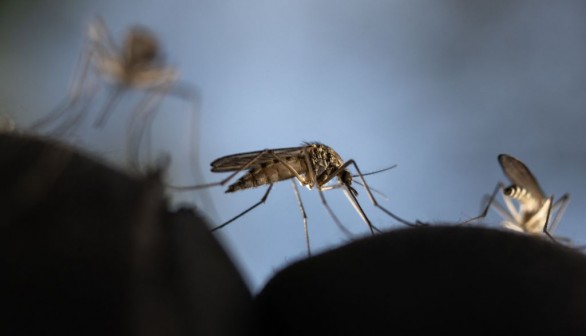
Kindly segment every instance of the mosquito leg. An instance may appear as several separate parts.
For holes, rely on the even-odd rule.
[[[267,190],[263,196],[260,201],[254,204],[250,207],[231,219],[224,223],[218,226],[211,229],[212,232],[222,228],[226,226],[241,217],[255,208],[261,204],[265,203],[266,200],[274,184],[270,184]]]
[[[352,192],[348,190],[345,184],[340,183],[335,185],[330,186],[322,187],[321,191],[326,191],[335,189],[342,188],[347,198],[351,203],[354,208],[359,214],[363,220],[369,227],[369,229],[376,231],[380,233],[382,231],[372,224],[368,218]],[[386,196],[379,191],[371,188],[375,192],[381,194],[386,200]],[[360,183],[356,181],[353,183],[356,183],[362,186],[364,186]]]
[[[154,110],[149,113],[145,113],[138,118],[129,125],[130,129],[128,133],[129,134],[128,143],[128,159],[130,166],[137,170],[140,170],[141,154],[141,143],[143,142],[143,138],[146,138],[146,142],[144,150],[146,154],[146,161],[150,163],[151,157],[151,150],[152,146],[151,141],[150,127],[156,114]]]
[[[300,196],[297,186],[294,179],[291,179],[292,184],[293,188],[298,204],[303,219],[307,250],[307,256],[311,256],[310,242],[308,228],[307,216]]]
[[[190,128],[189,132],[192,138],[189,144],[190,150],[190,156],[195,163],[199,157],[198,134],[197,130],[198,122],[197,96],[195,90],[186,84],[175,82],[175,77],[169,77],[167,80],[155,88],[151,89],[154,99],[148,99],[141,107],[137,109],[133,115],[133,120],[144,119],[143,126],[139,126],[138,131],[139,135],[135,143],[139,147],[143,137],[146,137],[147,155],[150,155],[151,142],[152,140],[151,135],[152,125],[154,118],[158,112],[157,108],[164,98],[170,94],[180,99],[185,100],[190,104]],[[140,117],[141,114],[149,114],[144,117]],[[140,151],[137,148],[136,152]]]
[[[174,95],[181,99],[185,100],[189,105],[190,128],[189,133],[191,137],[189,140],[189,154],[190,162],[193,168],[195,181],[203,181],[203,175],[199,165],[200,155],[200,100],[198,92],[196,88],[184,83],[176,83],[170,93],[170,94]],[[207,201],[211,206],[211,199]]]
[[[96,16],[88,26],[86,34],[86,41],[98,52],[109,57],[111,57],[116,54],[117,49],[116,44],[113,39],[108,30],[104,21],[100,16]]]
[[[189,127],[189,157],[192,168],[193,176],[196,182],[200,182],[204,181],[204,176],[200,164],[200,103],[201,99],[197,87],[190,85],[189,83],[179,82],[175,80],[172,87],[169,91],[169,95],[175,96],[177,98],[185,101],[189,106],[189,111],[188,111],[190,120]],[[197,195],[201,200],[203,207],[207,209],[209,214],[217,214],[214,204],[210,195],[208,192],[202,192]]]
[[[29,127],[33,131],[38,131],[43,128],[62,117],[69,110],[76,104],[79,97],[75,97],[72,99],[71,97],[67,97],[63,102],[59,104],[57,108],[56,108],[47,115],[34,123]]]
[[[57,108],[50,112],[48,115],[34,123],[30,128],[31,130],[36,131],[47,126],[60,118],[69,111],[77,104],[83,93],[85,91],[84,86],[88,86],[86,82],[90,63],[94,53],[92,49],[88,47],[85,48],[89,48],[80,54],[74,74],[73,81],[71,82],[68,96],[65,101],[59,104]]]
[[[322,191],[326,191],[336,189],[341,188],[345,185],[341,183],[338,183],[338,184],[327,186],[322,187]],[[371,191],[380,195],[381,196],[386,200],[388,200],[388,197],[382,192],[372,187],[370,187]],[[353,183],[355,183],[363,187],[365,186],[361,183],[357,181],[353,181]]]
[[[555,239],[552,235],[548,229],[549,219],[550,218],[553,206],[553,196],[552,196],[547,199],[549,203],[548,206],[545,221],[542,232],[553,242],[559,245],[563,245]]]
[[[84,97],[84,101],[78,101],[76,102],[82,105],[78,106],[70,106],[72,112],[70,116],[62,122],[54,129],[50,133],[51,135],[56,136],[67,136],[67,133],[71,131],[76,127],[84,120],[87,115],[86,111],[90,107],[93,100],[95,96],[97,91],[93,90],[94,91],[89,91],[88,96]],[[74,111],[77,110],[77,112]]]
[[[327,202],[324,195],[322,190],[318,189],[319,194],[323,205],[326,209],[329,214],[334,221],[335,223],[340,229],[342,231],[348,236],[351,237],[352,233],[344,226],[335,214]]]
[[[513,229],[518,231],[523,232],[523,228],[522,230],[517,223],[520,222],[517,211],[513,208],[508,207],[510,202],[507,198],[503,198],[508,206],[506,207],[502,205],[494,198],[491,202],[491,206],[494,210],[498,212],[501,217],[506,221],[513,223],[515,223],[516,229]]]
[[[94,123],[94,127],[99,128],[103,127],[109,117],[114,109],[115,104],[117,103],[121,95],[124,90],[122,86],[116,85],[113,89],[107,102],[103,109]]]
[[[556,214],[552,221],[547,224],[551,224],[549,225],[545,225],[544,227],[544,231],[546,230],[551,233],[553,233],[557,227],[565,210],[569,203],[569,194],[566,193],[551,206],[551,210],[552,212],[556,209],[558,209]],[[548,215],[548,219],[550,218]]]
[[[158,110],[157,109],[165,95],[165,92],[152,92],[143,98],[133,113],[129,125],[128,154],[130,164],[139,170],[140,154],[140,145],[145,132],[147,133],[147,155],[150,155],[150,128]]]
[[[405,225],[414,227],[417,226],[426,225],[418,221],[415,223],[410,222],[396,215],[379,204],[369,187],[364,178],[358,166],[353,159],[347,161],[336,171],[331,175],[336,175],[341,171],[345,169],[350,165],[353,165],[357,172],[362,183],[363,184],[369,198],[373,205],[377,207],[391,217],[401,223]]]
[[[482,211],[479,215],[472,218],[468,219],[458,225],[462,225],[470,223],[486,217],[491,206],[492,206],[498,192],[500,190],[504,187],[502,183],[498,182],[494,190],[486,203],[486,205]]]
[[[561,245],[561,244],[558,240],[554,238],[552,234],[559,222],[568,203],[569,195],[565,193],[559,200],[554,203],[553,202],[554,197],[552,196],[548,198],[549,202],[548,210],[547,212],[546,221],[543,227],[543,233],[554,242]],[[550,219],[553,211],[559,207],[559,208],[553,220],[550,223]]]

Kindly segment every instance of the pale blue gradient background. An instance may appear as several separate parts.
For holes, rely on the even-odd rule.
[[[482,197],[504,178],[496,158],[499,153],[510,153],[527,163],[549,195],[571,192],[571,203],[556,233],[580,244],[586,243],[586,225],[581,212],[586,201],[586,4],[582,1],[495,1],[480,3],[465,1],[298,1],[70,1],[24,2],[13,0],[0,4],[0,113],[9,113],[22,128],[52,110],[66,94],[81,48],[84,28],[95,13],[103,17],[118,41],[130,24],[145,24],[160,37],[169,62],[181,70],[183,80],[197,86],[202,97],[200,123],[200,173],[210,182],[225,176],[209,173],[209,163],[217,157],[239,152],[300,145],[302,141],[320,141],[336,149],[344,159],[354,158],[364,172],[399,164],[397,169],[368,177],[369,183],[389,196],[382,204],[405,219],[429,221],[457,221],[478,214]],[[305,255],[305,241],[300,214],[289,182],[275,185],[267,203],[217,234],[238,264],[250,286],[256,291],[278,269]],[[194,183],[188,158],[185,103],[171,99],[164,104],[154,129],[156,146],[174,156],[168,179],[173,184]],[[132,95],[125,98],[104,130],[80,129],[82,147],[113,162],[124,163],[125,122],[139,96]],[[300,190],[309,218],[312,246],[316,253],[348,241],[327,215],[315,191]],[[217,188],[208,190],[217,211],[207,214],[218,225],[259,200],[265,188],[226,195]],[[357,237],[369,232],[339,191],[325,193],[332,207]],[[361,187],[357,186],[363,206],[375,225],[387,229],[401,226],[370,205]],[[203,191],[178,195],[175,200],[201,203]],[[492,212],[486,223],[496,227],[500,218]]]

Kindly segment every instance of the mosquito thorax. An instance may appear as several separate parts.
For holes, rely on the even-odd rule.
[[[318,187],[322,185],[331,179],[333,173],[343,164],[343,160],[341,158],[331,147],[318,143],[315,143],[308,145],[312,148],[309,152],[309,157],[312,165],[314,167]]]
[[[124,55],[127,62],[130,66],[136,66],[138,67],[148,65],[152,63],[159,58],[159,46],[154,34],[142,27],[132,27],[128,33],[124,42]]]

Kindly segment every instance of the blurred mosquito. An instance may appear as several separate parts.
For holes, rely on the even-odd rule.
[[[491,206],[504,218],[502,225],[506,228],[516,231],[532,234],[546,234],[552,241],[557,242],[552,235],[558,224],[569,202],[569,194],[565,194],[554,203],[554,196],[547,197],[530,171],[521,161],[509,155],[499,154],[498,160],[505,174],[513,184],[505,188],[504,184],[499,182],[489,199],[483,212],[478,216],[466,221],[466,223],[486,217],[488,211]],[[496,201],[496,195],[501,190],[506,208]],[[513,199],[517,201],[519,205],[518,210],[513,203]],[[550,217],[557,208],[554,218]]]
[[[195,89],[178,81],[179,73],[175,68],[165,65],[160,45],[154,35],[147,28],[138,26],[131,27],[128,31],[122,47],[118,47],[112,38],[105,24],[99,17],[89,23],[85,37],[85,47],[80,56],[68,97],[53,111],[30,127],[35,131],[52,127],[51,134],[60,136],[69,132],[83,121],[98,90],[99,79],[111,84],[108,100],[94,122],[94,127],[104,127],[116,104],[128,89],[136,89],[144,91],[145,95],[135,108],[128,126],[128,147],[129,161],[137,166],[140,156],[140,145],[144,137],[149,137],[150,128],[159,106],[164,97],[171,95],[188,102],[191,107],[190,113],[192,118],[191,129],[193,137],[196,132],[195,125],[197,121],[197,97]],[[191,146],[195,146],[197,140],[192,138]],[[192,154],[196,155],[197,149],[193,148]]]
[[[325,145],[318,143],[306,143],[302,146],[286,148],[272,149],[229,155],[219,158],[211,163],[211,172],[233,172],[228,177],[218,182],[199,185],[173,188],[184,190],[190,190],[224,185],[234,178],[240,171],[249,171],[228,187],[226,193],[252,188],[269,184],[268,189],[259,201],[226,222],[212,229],[214,231],[222,228],[236,220],[266,201],[274,183],[285,180],[290,179],[295,193],[303,220],[308,256],[311,252],[308,230],[307,216],[296,185],[294,179],[309,189],[317,188],[322,203],[338,227],[347,234],[350,234],[337,217],[325,199],[322,191],[341,188],[352,205],[362,219],[367,225],[372,235],[376,231],[380,231],[373,225],[356,198],[359,193],[352,187],[353,177],[359,177],[361,182],[356,182],[364,187],[371,202],[377,207],[396,220],[408,226],[415,226],[419,224],[409,222],[397,216],[379,204],[373,194],[358,166],[354,160],[343,161],[336,151]],[[348,166],[354,166],[358,174],[353,176],[348,170]],[[338,184],[326,185],[336,177]],[[379,172],[393,168],[395,166],[379,171]]]

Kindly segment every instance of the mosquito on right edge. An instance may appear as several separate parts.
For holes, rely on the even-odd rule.
[[[547,197],[530,171],[521,161],[507,154],[499,154],[498,160],[505,174],[513,184],[505,188],[504,184],[499,182],[489,199],[485,208],[479,216],[469,219],[465,223],[486,217],[488,211],[491,206],[504,218],[502,224],[505,228],[519,232],[524,232],[530,234],[546,234],[552,241],[558,242],[552,235],[558,224],[568,204],[570,194],[566,193],[554,202],[554,195]],[[496,195],[501,190],[506,208],[496,201]],[[518,210],[511,200],[516,200],[519,205]],[[553,212],[558,210],[552,219]]]
[[[382,206],[378,204],[357,165],[354,160],[343,161],[336,151],[329,147],[320,143],[307,143],[298,147],[271,149],[230,155],[219,158],[211,163],[212,172],[233,172],[228,177],[219,182],[193,186],[177,187],[171,187],[177,190],[191,190],[224,185],[234,178],[239,172],[248,171],[245,175],[229,186],[225,193],[234,192],[264,185],[269,185],[262,199],[226,222],[212,229],[213,232],[226,226],[266,201],[274,183],[289,179],[291,180],[303,219],[307,250],[307,254],[311,256],[307,218],[296,184],[295,179],[302,185],[310,189],[316,188],[319,193],[322,203],[333,220],[345,233],[349,234],[328,204],[322,191],[341,188],[358,214],[367,225],[372,234],[378,230],[371,222],[357,200],[357,191],[351,186],[353,175],[347,170],[350,165],[354,166],[362,183],[356,182],[364,187],[369,198],[373,204],[394,219],[408,226],[419,226],[423,223],[411,223],[397,216]],[[336,177],[338,184],[326,185]]]

